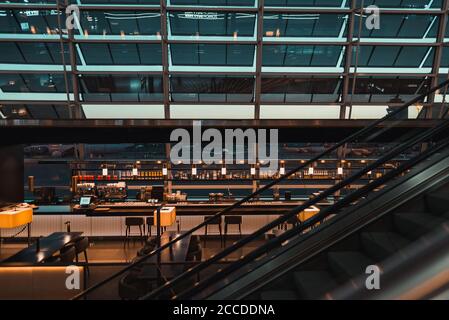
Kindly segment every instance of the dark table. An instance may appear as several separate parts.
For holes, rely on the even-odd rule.
[[[31,264],[43,262],[45,260],[49,258],[62,248],[69,243],[73,241],[81,236],[82,232],[55,232],[46,237],[40,238],[40,248],[39,252],[36,252],[36,245],[35,243],[29,247],[25,248],[14,255],[2,261],[2,263],[27,263]]]
[[[163,250],[160,257],[162,274],[161,275],[166,278],[172,278],[180,274],[184,271],[184,264],[186,261],[191,239],[191,235],[187,235],[187,236],[168,248]],[[157,255],[145,261],[144,267],[138,277],[145,280],[154,279],[157,277],[157,271],[155,263],[157,262]],[[161,238],[161,245],[166,244],[179,233],[172,231],[166,231]]]

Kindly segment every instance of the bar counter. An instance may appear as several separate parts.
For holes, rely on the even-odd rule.
[[[157,206],[147,206],[143,208],[112,208],[107,211],[98,212],[92,209],[76,210],[74,205],[40,205],[34,212],[33,222],[31,226],[31,236],[35,237],[50,234],[54,232],[66,232],[66,222],[70,222],[71,231],[81,231],[87,236],[96,237],[125,236],[125,218],[129,216],[140,217],[152,216]],[[225,215],[239,215],[243,216],[242,234],[249,234],[297,206],[301,205],[304,201],[257,201],[244,204]],[[167,208],[175,205],[177,218],[180,224],[181,232],[188,230],[201,223],[206,215],[212,215],[233,204],[234,202],[213,203],[205,201],[188,201],[190,202],[170,203],[166,204]],[[4,229],[2,234],[6,237],[15,230]],[[210,229],[210,234],[218,233],[218,229],[214,225]],[[167,229],[176,231],[177,223]],[[230,235],[237,232],[231,226],[229,231]],[[330,204],[324,202],[318,204],[319,208]],[[199,229],[195,234],[203,234],[204,230]]]

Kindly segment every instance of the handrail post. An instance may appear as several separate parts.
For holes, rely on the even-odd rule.
[[[156,213],[156,217],[157,223],[156,221],[157,233],[157,247],[160,248],[161,246],[161,210],[163,206],[163,202],[161,205],[157,207]],[[161,276],[161,253],[162,252],[158,251],[157,256],[157,279],[158,285],[162,285]]]

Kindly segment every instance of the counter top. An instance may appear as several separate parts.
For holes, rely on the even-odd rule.
[[[104,210],[105,205],[103,203],[102,210],[95,211],[94,209],[74,209],[74,205],[42,205],[37,209],[35,209],[35,215],[65,215],[82,214],[88,216],[127,216],[134,215],[149,216],[153,215],[154,210],[157,206],[151,205],[140,207],[116,207],[112,206],[108,209]],[[242,206],[233,210],[230,214],[251,215],[277,215],[288,212],[289,210],[302,204],[302,201],[259,201],[242,204]],[[196,202],[167,203],[166,206],[172,207],[176,207],[177,215],[181,216],[184,215],[190,216],[199,215],[207,215],[214,214],[228,206],[232,205],[234,202],[213,203],[205,201],[199,201]],[[323,202],[318,204],[320,206],[330,205],[330,203]]]

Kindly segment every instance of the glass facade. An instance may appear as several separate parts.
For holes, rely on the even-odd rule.
[[[63,119],[68,118],[109,118],[107,102],[118,102],[126,118],[161,117],[160,111],[163,106],[162,118],[223,118],[230,113],[232,104],[238,104],[254,113],[252,118],[307,118],[314,105],[332,109],[332,118],[348,118],[344,108],[385,108],[392,98],[405,100],[437,84],[449,72],[449,52],[448,1],[442,0],[355,0],[144,0],[72,0],[67,2],[78,6],[80,15],[67,13],[63,0],[0,0],[0,110],[5,118]],[[438,94],[422,102],[429,104],[443,100]],[[80,112],[69,113],[61,110],[74,108]],[[376,14],[370,6],[375,6],[380,10]],[[154,109],[140,114],[145,108]]]

